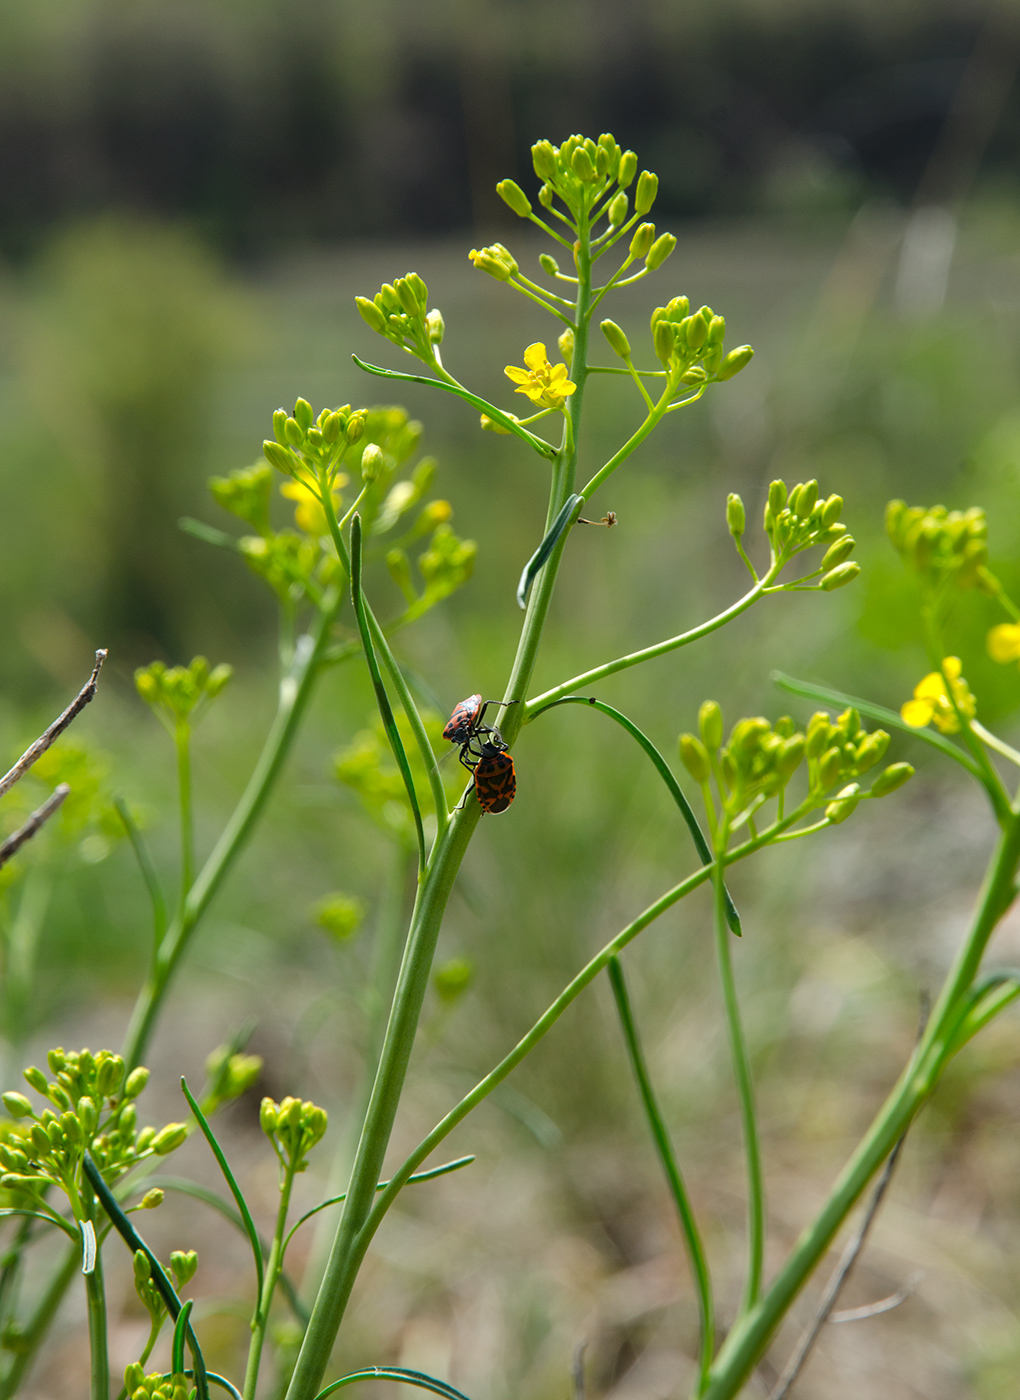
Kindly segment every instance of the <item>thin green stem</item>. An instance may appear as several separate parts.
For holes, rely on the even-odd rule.
[[[544,310],[558,319],[566,326],[573,326],[572,321],[546,299],[549,293],[539,296],[517,281],[510,279],[507,285],[513,288]],[[563,305],[571,306],[571,303],[562,298],[557,298]]]
[[[698,1297],[700,1320],[700,1390],[705,1388],[714,1350],[714,1305],[709,1267],[702,1238],[668,1132],[654,1093],[633,1014],[620,961],[614,955],[608,962],[608,972],[628,1052],[647,1120],[676,1208]]]
[[[178,722],[174,735],[177,758],[179,811],[180,815],[180,855],[181,877],[179,910],[183,908],[194,879],[194,842],[190,742],[190,725],[185,720]]]
[[[252,1321],[252,1333],[243,1388],[243,1400],[255,1400],[261,1360],[274,1293],[283,1268],[286,1224],[295,1171],[295,1160],[289,1160],[284,1170],[275,1228],[262,1286]]]
[[[731,1054],[739,1101],[748,1183],[748,1267],[739,1315],[747,1313],[760,1296],[764,1261],[765,1231],[765,1209],[764,1184],[750,1061],[740,1013],[730,951],[730,935],[726,919],[724,872],[724,851],[719,849],[713,872],[716,947]],[[720,842],[725,842],[728,831],[725,821],[720,832]]]
[[[90,1400],[110,1400],[110,1374],[109,1367],[107,1314],[101,1249],[97,1248],[94,1269],[85,1277],[90,1353]]]
[[[998,753],[1016,766],[1020,766],[1020,753],[983,726],[976,719],[972,719],[969,724],[973,732],[987,747]]]

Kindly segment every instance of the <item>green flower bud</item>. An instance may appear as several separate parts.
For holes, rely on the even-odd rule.
[[[33,1115],[34,1111],[33,1106],[26,1096],[14,1091],[9,1091],[2,1094],[2,1102],[7,1112],[12,1118],[21,1119]]]
[[[861,727],[860,716],[855,707],[851,706],[837,718],[837,728],[848,738],[853,739],[860,733]]]
[[[698,384],[703,383],[707,380],[707,375],[704,369],[699,366],[691,366],[681,377],[681,382],[687,384]]]
[[[824,502],[821,512],[821,524],[827,528],[835,523],[838,519],[843,507],[843,497],[833,494]]]
[[[156,1134],[156,1130],[152,1126],[147,1126],[141,1130],[137,1137],[135,1146],[138,1153],[141,1154],[148,1151]]]
[[[884,757],[890,742],[890,737],[888,733],[882,730],[878,730],[864,737],[858,745],[855,754],[855,765],[858,773],[863,773],[872,767]]]
[[[738,540],[744,533],[746,522],[745,510],[741,497],[735,493],[730,493],[727,498],[726,513],[727,525],[731,535]]]
[[[676,328],[669,321],[661,320],[655,324],[653,335],[653,342],[656,356],[664,365],[668,363],[674,352],[676,342],[675,335]]]
[[[170,1265],[176,1281],[178,1291],[186,1285],[192,1278],[197,1270],[198,1262],[197,1252],[193,1250],[183,1251],[171,1251],[170,1258]]]
[[[744,345],[734,349],[727,354],[716,372],[715,378],[720,381],[726,381],[741,371],[753,359],[754,351],[750,345]]]
[[[843,822],[853,813],[860,799],[860,786],[856,783],[852,783],[841,790],[836,799],[827,805],[825,809],[825,815],[834,826]]]
[[[271,1138],[277,1132],[279,1107],[269,1096],[262,1098],[260,1109],[260,1124],[264,1133]]]
[[[795,487],[790,499],[790,508],[799,519],[806,520],[811,515],[818,498],[818,488],[817,481],[812,480]]]
[[[803,735],[795,734],[783,740],[776,753],[776,770],[782,783],[786,783],[803,760],[805,750],[805,739]]]
[[[364,435],[367,410],[361,409],[351,415],[345,429],[345,440],[350,445],[357,443]]]
[[[143,1066],[137,1066],[128,1076],[124,1086],[124,1096],[130,1099],[138,1098],[146,1086],[151,1072]]]
[[[29,1135],[33,1150],[35,1154],[44,1156],[48,1155],[51,1149],[51,1143],[45,1130],[40,1123],[33,1123]]]
[[[49,1083],[45,1074],[38,1068],[34,1066],[30,1066],[23,1071],[23,1077],[31,1087],[41,1094],[49,1096]]]
[[[621,189],[626,189],[632,182],[637,170],[637,156],[635,152],[629,150],[622,153],[617,177],[617,181]]]
[[[819,587],[825,591],[833,591],[852,582],[861,572],[860,565],[854,561],[849,561],[839,565],[824,575],[819,582]]]
[[[841,538],[828,549],[821,562],[822,569],[829,570],[842,563],[850,556],[855,546],[855,541],[852,536],[846,535]]]
[[[571,157],[571,166],[575,175],[583,182],[588,183],[596,179],[596,171],[595,164],[585,148],[582,146],[575,149]]]
[[[75,1113],[71,1111],[65,1111],[61,1116],[60,1123],[63,1134],[68,1143],[75,1147],[82,1139],[80,1120]]]
[[[164,1191],[160,1188],[153,1188],[145,1193],[140,1203],[140,1208],[148,1210],[157,1208],[162,1202],[164,1198]]]
[[[491,418],[483,413],[480,417],[480,426],[482,430],[502,435],[511,435],[511,430],[505,427],[499,422]]]
[[[263,452],[270,464],[282,473],[288,476],[292,475],[293,465],[293,458],[286,448],[282,446],[274,440],[264,440],[263,445]]]
[[[391,315],[398,315],[402,310],[399,297],[394,286],[388,283],[383,283],[376,299],[376,305],[381,304],[381,309]]]
[[[631,348],[627,337],[622,329],[613,320],[608,319],[601,321],[601,329],[612,350],[622,359],[627,359],[631,353]]]
[[[875,780],[871,788],[871,795],[875,797],[882,797],[891,793],[904,784],[914,775],[915,769],[908,763],[903,762],[893,764],[882,771]]]
[[[813,715],[806,732],[807,752],[809,758],[818,758],[829,745],[829,740],[835,732],[827,712],[819,711]]]
[[[554,201],[554,190],[552,184],[546,183],[540,187],[538,194],[539,203],[546,209],[551,209]]]
[[[723,718],[721,709],[717,702],[710,700],[705,700],[699,710],[699,730],[703,743],[709,751],[715,752],[721,747],[723,735]]]
[[[768,505],[774,516],[778,516],[785,506],[787,501],[787,489],[784,481],[777,479],[770,483],[768,495]]]
[[[308,1151],[319,1142],[324,1135],[328,1126],[328,1116],[325,1110],[309,1102],[302,1104],[301,1124],[303,1131],[303,1150]]]
[[[118,1092],[124,1077],[125,1067],[123,1059],[117,1054],[107,1059],[103,1060],[99,1067],[97,1079],[97,1090],[101,1097],[114,1097]],[[217,684],[217,690],[222,688],[231,673],[227,667],[227,676],[223,679],[222,684]],[[208,681],[205,686],[208,690]]]
[[[818,772],[820,787],[824,790],[832,787],[839,777],[842,766],[842,756],[839,748],[833,747],[826,750],[819,761]]]
[[[610,203],[607,210],[609,223],[614,227],[620,227],[625,223],[628,215],[629,203],[627,195],[621,190]]]
[[[573,329],[569,327],[558,336],[557,344],[564,361],[569,365],[572,361],[574,353],[575,341],[575,334]]]
[[[541,254],[539,260],[542,269],[550,276],[554,276],[560,272],[559,265],[555,258],[548,254]]]
[[[441,344],[445,333],[445,323],[441,312],[438,308],[434,308],[428,312],[425,320],[426,330],[430,343],[436,345]]]
[[[124,1375],[124,1388],[128,1396],[133,1396],[135,1390],[145,1382],[145,1375],[143,1366],[137,1362],[133,1362],[126,1367]]]
[[[159,1156],[167,1155],[178,1148],[186,1140],[188,1133],[187,1125],[181,1123],[169,1123],[157,1133],[151,1143],[152,1150]]]
[[[646,266],[651,270],[655,270],[660,267],[675,249],[677,242],[676,237],[670,233],[664,233],[658,237],[652,245],[646,258]]]
[[[557,173],[556,151],[548,140],[542,140],[532,146],[531,151],[534,171],[540,180],[547,181],[554,178]]]
[[[525,218],[532,212],[532,206],[524,192],[514,180],[504,179],[497,184],[496,189],[499,195],[512,211],[520,217]]]
[[[691,348],[696,350],[701,348],[706,342],[708,326],[701,314],[696,314],[685,319],[682,324],[686,341]]]
[[[418,318],[421,314],[421,310],[416,293],[406,278],[396,278],[394,285],[403,310],[410,318]]]
[[[471,962],[463,958],[453,958],[437,969],[433,976],[433,986],[439,999],[446,1004],[453,1004],[462,997],[467,990],[474,977],[474,968]]]
[[[385,334],[387,327],[386,317],[377,305],[372,301],[362,296],[355,297],[357,307],[361,315],[370,328],[380,334]],[[276,420],[276,415],[274,415],[274,429]]]
[[[428,289],[423,279],[415,272],[411,272],[406,275],[405,280],[413,290],[420,310],[423,314],[427,308],[428,296]]]
[[[363,451],[361,463],[361,472],[364,482],[373,482],[378,479],[385,469],[385,456],[381,448],[376,443],[369,443]]]
[[[630,254],[634,259],[647,258],[655,239],[655,224],[645,222],[639,225],[633,234],[630,244]]]
[[[642,172],[638,180],[635,195],[635,210],[637,214],[644,215],[651,209],[656,199],[658,187],[658,176],[646,170]]]
[[[725,333],[725,319],[720,315],[715,315],[709,320],[707,339],[709,345],[720,345],[724,339]]]
[[[50,1050],[47,1055],[47,1061],[53,1074],[58,1074],[64,1069],[68,1062],[67,1056],[64,1050],[58,1047]]]
[[[700,785],[708,781],[711,771],[709,756],[704,744],[692,734],[684,733],[679,736],[679,752],[682,763],[695,781]]]

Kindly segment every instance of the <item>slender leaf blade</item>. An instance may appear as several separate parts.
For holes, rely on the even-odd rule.
[[[546,562],[568,523],[571,515],[583,502],[584,498],[574,493],[568,499],[557,515],[544,538],[522,572],[517,591],[517,601],[520,608],[525,610],[531,588],[538,573]]]

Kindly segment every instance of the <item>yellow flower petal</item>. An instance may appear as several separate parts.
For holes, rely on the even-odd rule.
[[[944,698],[946,694],[946,689],[943,677],[939,672],[932,672],[925,676],[919,684],[915,687],[914,694],[915,699],[930,702]]]
[[[540,372],[549,365],[545,343],[534,343],[527,347],[524,353],[524,363],[534,372]]]
[[[926,727],[931,721],[933,714],[934,706],[929,702],[916,698],[905,703],[901,708],[901,716],[906,724],[916,728]]]
[[[517,384],[524,384],[529,382],[532,377],[531,373],[518,367],[507,365],[504,371],[505,375]]]
[[[986,641],[988,653],[995,662],[1003,664],[1020,659],[1020,624],[1004,623],[992,628],[988,633]]]
[[[954,656],[944,658],[943,669],[945,674],[950,680],[954,680],[960,677],[962,670],[962,664],[959,658]]]

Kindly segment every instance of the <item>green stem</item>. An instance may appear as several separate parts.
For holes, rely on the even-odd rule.
[[[19,1390],[40,1346],[52,1323],[66,1291],[81,1266],[81,1244],[76,1241],[70,1247],[60,1268],[55,1274],[39,1302],[29,1322],[19,1336],[19,1347],[0,1385],[0,1400],[10,1400]]]
[[[254,1400],[258,1381],[261,1358],[275,1289],[283,1268],[286,1224],[295,1171],[295,1161],[288,1161],[280,1188],[280,1199],[275,1229],[262,1287],[252,1324],[252,1337],[250,1345],[243,1388],[243,1400]]]
[[[621,657],[573,677],[550,690],[530,700],[523,708],[522,722],[529,722],[539,710],[573,691],[585,689],[599,680],[689,644],[715,631],[748,609],[761,597],[766,586],[781,571],[782,563],[774,562],[767,573],[740,599],[717,616],[684,633],[633,653]]]
[[[148,978],[136,1002],[125,1040],[124,1057],[130,1069],[143,1060],[169,984],[196,928],[234,861],[252,834],[286,760],[312,694],[330,638],[331,629],[343,597],[338,593],[318,612],[312,633],[300,641],[292,670],[281,680],[277,713],[247,787],[217,843],[187,895],[184,906],[168,930],[155,957]]]
[[[186,721],[178,722],[174,738],[177,754],[179,800],[180,817],[181,875],[180,909],[183,909],[194,878],[194,842],[190,748],[190,727]]]
[[[730,953],[730,936],[726,918],[724,871],[724,850],[720,848],[713,870],[716,947],[732,1061],[738,1091],[748,1182],[748,1269],[740,1311],[741,1316],[750,1310],[760,1295],[764,1262],[765,1228],[764,1185],[750,1061],[741,1019]],[[728,833],[725,821],[720,834],[720,842],[724,843]]]
[[[967,995],[992,932],[1013,899],[1020,854],[1020,818],[1014,815],[1005,827],[990,864],[972,926],[948,974],[920,1044],[834,1186],[820,1212],[801,1235],[775,1279],[750,1312],[737,1321],[715,1360],[703,1400],[734,1400],[792,1304],[825,1255],[844,1220],[931,1093],[953,1049],[953,1034],[958,1021],[960,1004]]]
[[[700,1319],[700,1390],[705,1388],[714,1348],[714,1306],[708,1262],[696,1219],[651,1082],[637,1030],[620,962],[614,955],[608,962],[608,973],[633,1070],[638,1086],[649,1127],[676,1207],[698,1296]]]
[[[97,1249],[93,1271],[85,1276],[90,1350],[90,1400],[110,1400],[110,1382],[107,1331],[107,1315],[101,1250]]]

